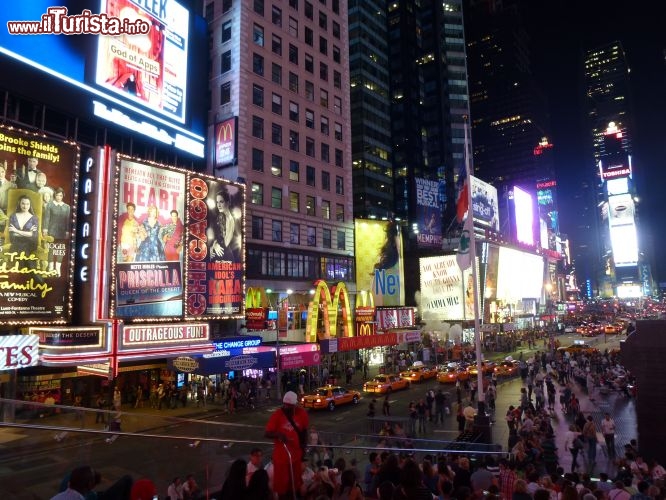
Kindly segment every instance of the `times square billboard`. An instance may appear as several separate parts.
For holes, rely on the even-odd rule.
[[[0,59],[3,65],[0,86],[67,113],[94,118],[105,126],[127,130],[199,158],[204,158],[206,120],[206,78],[205,60],[194,56],[205,51],[207,46],[206,21],[191,11],[186,0],[163,0],[159,2],[132,0],[65,0],[56,4],[42,0],[33,0],[26,2],[4,2],[0,14],[0,20],[7,29],[0,30]],[[15,24],[15,20],[32,23]],[[37,34],[25,34],[35,29]],[[50,34],[59,30],[61,34]]]

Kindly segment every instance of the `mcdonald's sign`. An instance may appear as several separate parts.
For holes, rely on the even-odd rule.
[[[233,117],[221,122],[215,124],[215,166],[219,167],[234,163],[236,156],[236,143],[237,117]]]
[[[376,334],[376,323],[366,323],[356,322],[356,337],[365,336],[370,336]]]
[[[327,283],[323,280],[319,280],[315,282],[315,294],[308,308],[308,314],[306,326],[306,341],[312,342],[333,337],[352,337],[352,318],[351,309],[348,292],[344,283],[340,282],[329,290]],[[338,335],[338,318],[339,310],[342,314],[342,330],[341,335]],[[318,325],[320,314],[323,314],[323,330],[318,332]]]
[[[264,288],[259,288],[249,287],[246,292],[245,305],[246,309],[261,308],[267,307],[267,298],[266,293]]]

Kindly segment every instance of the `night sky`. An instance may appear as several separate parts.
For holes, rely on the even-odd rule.
[[[556,172],[560,188],[561,232],[571,234],[577,214],[568,202],[580,178],[579,172],[584,168],[590,168],[592,160],[585,152],[586,141],[590,140],[583,126],[582,55],[586,49],[618,40],[622,43],[630,66],[635,115],[634,120],[636,128],[633,132],[633,165],[640,203],[638,209],[643,231],[650,239],[656,267],[653,272],[657,281],[666,281],[666,223],[664,219],[664,188],[666,181],[666,65],[663,52],[666,47],[666,7],[660,2],[647,1],[625,2],[614,0],[588,0],[556,1],[530,0],[529,25],[533,45],[532,62],[535,76],[549,99]]]

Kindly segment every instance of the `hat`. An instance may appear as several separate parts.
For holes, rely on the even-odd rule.
[[[130,494],[130,500],[152,500],[157,493],[157,489],[154,483],[149,479],[139,479],[133,483]]]
[[[295,405],[298,403],[298,397],[296,393],[292,391],[289,391],[284,394],[283,401],[284,404]]]

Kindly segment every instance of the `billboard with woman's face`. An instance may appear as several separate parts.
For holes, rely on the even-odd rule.
[[[76,215],[76,204],[78,175],[79,149],[74,144],[51,140],[39,135],[0,126],[0,324],[55,324],[68,322],[71,315],[72,290],[70,276],[73,270],[73,231]]]

